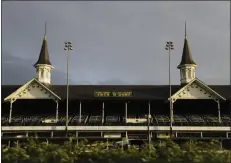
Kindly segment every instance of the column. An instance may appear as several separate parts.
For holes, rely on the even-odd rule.
[[[218,105],[218,117],[219,123],[221,123],[221,119],[220,110],[220,102],[221,101],[217,100],[216,101]]]
[[[150,112],[150,100],[148,103],[148,138],[149,148],[150,150],[151,141],[150,128],[150,115],[151,117]]]
[[[11,100],[10,103],[10,108],[9,119],[9,123],[11,123],[12,113],[12,106],[13,102]]]
[[[172,138],[173,130],[172,132],[173,129],[173,125],[174,120],[173,116],[174,118],[173,111],[173,100],[174,99],[170,98],[170,138]]]
[[[127,101],[125,104],[125,123],[127,127]],[[126,130],[126,138],[128,138],[128,135]]]
[[[125,122],[127,125],[127,101],[125,104]]]
[[[82,105],[81,101],[80,100],[79,113],[79,123],[81,123],[81,117]]]
[[[53,138],[54,134],[52,130],[51,134],[51,138]]]
[[[59,115],[58,110],[58,100],[56,100],[56,124],[58,121],[58,113]]]
[[[173,105],[174,103],[172,99],[170,100],[171,104],[170,103],[171,107],[171,114],[172,122],[174,122],[174,118]]]
[[[102,124],[104,124],[104,101],[102,104]]]

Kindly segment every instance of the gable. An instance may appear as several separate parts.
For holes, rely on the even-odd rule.
[[[215,97],[206,90],[205,89],[198,86],[198,85],[194,83],[190,85],[188,85],[182,90],[178,92],[174,95],[173,94],[172,98],[183,99],[214,99]]]
[[[28,82],[24,85],[22,86],[10,95],[3,100],[5,101],[12,100],[14,101],[18,99],[51,99],[55,100],[60,99],[60,98],[47,88],[35,79],[32,79],[32,80]]]
[[[174,94],[172,97],[173,100],[174,98],[174,102],[177,99],[215,99],[221,99],[225,100],[225,99],[213,90],[210,88],[205,84],[199,80],[197,79],[195,79],[187,85],[185,86]]]
[[[36,83],[31,83],[29,86],[19,93],[15,96],[18,99],[54,99],[54,97],[50,92],[45,89],[40,85]]]

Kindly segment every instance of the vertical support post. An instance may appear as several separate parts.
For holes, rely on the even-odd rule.
[[[221,123],[221,119],[220,108],[220,102],[221,101],[217,100],[216,101],[218,105],[218,117],[219,123]]]
[[[220,139],[220,149],[223,149],[222,139],[221,141]]]
[[[19,145],[19,140],[17,140],[16,142],[16,146],[18,149]]]
[[[172,119],[172,123],[174,123],[174,114],[173,105],[174,103],[172,99],[171,102],[171,111]]]
[[[169,102],[170,110],[170,138],[172,138],[172,122],[173,124],[172,117],[172,100],[171,95],[172,97],[171,86],[171,55],[170,54],[171,48],[169,47],[168,51],[169,49],[169,92],[170,104]]]
[[[58,100],[56,100],[56,124],[58,121],[58,113],[59,115],[58,110],[58,105],[59,107],[58,102]]]
[[[76,139],[77,143],[76,141],[78,147],[78,145],[79,140],[78,136],[79,138],[78,131],[76,131]]]
[[[127,101],[125,104],[125,123],[127,127]],[[126,140],[128,138],[127,129],[126,131]]]
[[[202,139],[203,137],[203,132],[200,132],[200,135]]]
[[[108,138],[107,141],[107,151],[109,149],[108,146]]]
[[[169,101],[170,103],[170,138],[172,138],[173,130],[172,132],[173,122],[173,102],[171,96]]]
[[[12,107],[13,101],[11,99],[10,104],[10,108],[9,119],[9,123],[11,123],[12,115]]]
[[[82,104],[80,100],[79,113],[79,123],[81,123],[81,116],[82,108]]]
[[[76,131],[76,138],[78,138],[78,131]]]
[[[35,134],[35,137],[37,140],[38,136],[37,131]]]
[[[104,101],[102,104],[102,126],[104,123]]]
[[[54,134],[52,130],[51,135],[51,137],[52,139]]]
[[[125,104],[125,122],[127,125],[127,101]]]
[[[150,149],[151,141],[150,128],[150,120],[151,116],[150,111],[150,100],[148,103],[148,139],[149,151]]]

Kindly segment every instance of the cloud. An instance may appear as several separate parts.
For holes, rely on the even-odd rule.
[[[25,63],[32,76],[33,69],[31,66],[38,57],[44,32],[44,23],[47,22],[47,34],[49,50],[51,61],[55,68],[53,75],[58,71],[64,75],[66,70],[66,52],[63,51],[64,41],[68,40],[72,41],[74,50],[71,52],[70,73],[73,83],[77,84],[82,82],[94,84],[107,82],[115,84],[124,83],[137,84],[141,83],[154,84],[168,84],[168,55],[164,48],[166,40],[173,40],[175,48],[171,55],[171,79],[173,84],[180,84],[180,78],[179,71],[176,67],[180,62],[183,47],[184,27],[185,20],[187,23],[187,32],[194,61],[199,65],[196,71],[197,77],[208,84],[230,84],[230,13],[229,2],[224,2],[220,1],[214,2],[150,2],[141,2],[136,1],[132,2],[124,2],[120,1],[112,2],[96,2],[92,1],[84,2],[44,2],[8,2],[4,1],[2,9],[2,46],[3,50],[22,59],[16,62],[25,67]],[[3,77],[9,81],[12,77],[3,72]],[[65,80],[55,81],[56,82],[65,84]],[[26,58],[28,62],[18,63]],[[17,70],[8,70],[12,67],[8,66],[7,70],[12,72]],[[20,83],[26,79],[19,79]]]
[[[30,63],[35,63],[34,61],[30,60],[22,59],[16,56],[11,55],[8,53],[4,53],[3,51],[2,56],[2,84],[5,85],[5,84],[8,85],[24,84],[28,81],[35,77],[35,68],[33,68],[32,64],[27,64]],[[66,74],[62,72],[55,70],[52,73],[52,78],[51,80],[52,84],[62,84],[66,83]],[[71,78],[69,82],[73,84],[74,82]]]

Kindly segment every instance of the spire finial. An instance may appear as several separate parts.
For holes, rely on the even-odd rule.
[[[187,27],[186,24],[186,20],[185,22],[185,39],[187,38],[187,34],[186,27]]]
[[[46,41],[46,21],[45,24],[45,29],[44,38]]]

